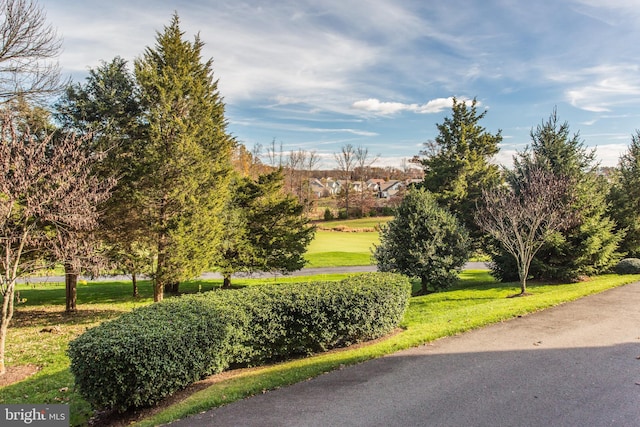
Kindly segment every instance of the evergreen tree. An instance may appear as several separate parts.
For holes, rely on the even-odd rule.
[[[200,274],[208,267],[217,247],[222,230],[221,214],[227,201],[232,150],[235,142],[226,130],[227,124],[224,115],[224,104],[218,92],[217,81],[213,79],[212,59],[202,63],[201,54],[203,44],[197,35],[193,43],[183,39],[178,16],[174,15],[170,25],[158,34],[155,48],[147,48],[143,56],[135,62],[135,75],[140,86],[144,111],[143,119],[148,125],[148,136],[138,157],[141,173],[136,197],[147,219],[146,232],[156,241],[157,267],[154,276],[154,301],[163,299],[164,288],[176,292],[180,281]]]
[[[277,170],[253,179],[249,177],[237,178],[233,186],[232,197],[224,213],[225,223],[225,231],[217,253],[215,264],[224,276],[224,286],[229,287],[231,283],[231,274],[238,272],[277,272],[284,273],[299,270],[305,265],[304,253],[314,234],[315,228],[309,225],[309,220],[304,214],[304,207],[294,196],[283,193],[284,178],[281,170]]]
[[[422,288],[421,292],[425,294],[429,292],[429,286],[436,290],[449,288],[457,279],[458,273],[469,257],[469,239],[468,232],[455,216],[446,209],[439,206],[434,195],[422,188],[411,188],[398,208],[394,218],[381,230],[380,245],[375,247],[373,255],[379,271],[394,272],[421,279]]]
[[[446,207],[459,218],[475,238],[479,238],[481,233],[474,220],[474,214],[477,203],[481,200],[482,190],[494,187],[500,182],[500,175],[498,166],[490,162],[499,150],[499,145],[502,140],[501,131],[492,134],[479,124],[488,111],[478,112],[475,98],[469,106],[465,101],[457,101],[454,97],[451,117],[446,117],[443,123],[437,125],[439,133],[435,140],[427,142],[424,149],[419,153],[425,157],[416,160],[422,165],[425,173],[423,186],[434,194],[441,206]]]
[[[134,295],[137,295],[136,274],[150,272],[152,253],[152,246],[144,230],[144,217],[136,200],[136,187],[139,176],[138,162],[135,157],[146,131],[141,121],[142,110],[137,85],[124,59],[117,57],[108,63],[104,62],[98,67],[90,70],[84,84],[77,83],[68,87],[64,95],[56,105],[56,117],[65,130],[85,135],[91,134],[91,150],[105,153],[104,161],[96,164],[98,176],[117,176],[119,180],[112,193],[112,197],[100,208],[103,213],[100,219],[100,237],[108,246],[107,255],[124,271],[131,274],[134,282]]]
[[[610,193],[611,215],[615,220],[620,230],[625,230],[626,234],[620,244],[620,251],[631,257],[640,258],[640,131],[636,131],[627,150],[620,158],[614,176],[614,183]]]
[[[532,145],[514,159],[514,169],[508,179],[512,181],[521,181],[533,167],[548,171],[569,181],[572,187],[568,190],[575,198],[566,215],[575,215],[576,219],[572,226],[561,232],[555,233],[539,251],[531,266],[530,272],[535,278],[550,280],[577,280],[581,277],[600,273],[609,269],[621,257],[617,249],[623,234],[615,230],[616,223],[607,215],[607,201],[608,185],[604,179],[596,174],[595,150],[587,150],[580,138],[578,133],[571,135],[568,122],[560,123],[555,109],[548,120],[531,131]],[[494,258],[494,273],[503,280],[511,280],[515,278],[511,272],[516,269],[498,252]]]

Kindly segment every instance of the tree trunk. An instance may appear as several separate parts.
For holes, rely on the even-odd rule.
[[[179,282],[175,281],[177,282],[170,282],[165,284],[164,288],[164,292],[176,295],[179,293]]]
[[[231,287],[231,275],[227,274],[224,274],[223,277],[223,283],[222,288],[227,289]]]
[[[13,315],[14,309],[15,280],[11,280],[3,294],[2,309],[2,317],[0,320],[0,376],[6,374],[5,359],[5,348],[6,338],[8,331],[8,327]]]
[[[429,293],[428,288],[428,284],[427,277],[423,276],[421,278],[421,294],[424,295],[428,294]]]
[[[133,274],[132,272],[132,277],[133,293],[133,297],[139,297],[139,292],[137,282],[137,276],[135,272]]]
[[[66,313],[72,313],[77,311],[76,303],[77,293],[77,286],[78,272],[74,270],[70,263],[65,263],[65,277],[66,299]]]
[[[519,274],[521,291],[520,295],[525,295],[526,293],[526,284],[528,273],[528,266],[523,265],[523,266],[519,268]]]
[[[154,281],[154,302],[158,302],[163,300],[165,283],[166,255],[165,251],[167,250],[166,246],[166,236],[160,235],[158,242],[158,246],[157,267],[155,276]]]

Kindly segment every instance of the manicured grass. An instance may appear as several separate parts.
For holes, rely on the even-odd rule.
[[[346,365],[377,357],[447,336],[542,309],[640,279],[640,275],[605,275],[586,282],[561,285],[530,285],[528,289],[532,295],[524,298],[505,298],[519,291],[516,283],[501,284],[494,281],[487,271],[464,271],[459,285],[449,291],[413,298],[402,325],[402,332],[370,345],[322,354],[250,370],[240,370],[227,373],[229,377],[163,410],[139,425],[157,425],[266,390],[297,382]],[[0,403],[67,403],[71,404],[72,426],[85,423],[91,413],[89,405],[75,392],[65,353],[67,342],[88,328],[138,306],[151,303],[152,289],[148,281],[140,284],[141,298],[131,298],[131,284],[124,282],[90,283],[78,288],[79,313],[72,315],[64,315],[64,288],[61,284],[33,285],[19,285],[21,297],[27,299],[26,303],[19,306],[7,340],[7,364],[12,365],[34,364],[43,367],[38,373],[19,383],[4,387],[0,390]],[[220,285],[219,281],[191,281],[180,286],[183,291],[194,292],[211,289]],[[265,280],[237,279],[235,285],[257,285]],[[319,278],[313,277],[291,277],[277,281],[311,281]],[[338,280],[346,275],[321,276],[321,280]],[[43,328],[59,326],[57,333],[40,332]]]
[[[308,267],[346,266],[371,265],[371,252],[373,245],[379,243],[379,232],[341,232],[317,230],[314,239],[309,246],[305,258],[309,262]]]

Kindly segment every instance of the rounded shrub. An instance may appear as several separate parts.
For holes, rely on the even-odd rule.
[[[640,259],[636,258],[628,258],[620,260],[614,268],[615,273],[622,275],[627,274],[640,274]]]
[[[340,282],[322,282],[256,286],[233,291],[219,291],[170,299],[138,309],[89,330],[71,342],[68,351],[78,390],[94,407],[123,409],[152,405],[176,391],[208,375],[219,372],[230,366],[248,366],[298,355],[308,354],[383,336],[392,331],[402,320],[409,300],[411,285],[406,277],[390,273],[372,273],[350,277]]]
[[[68,353],[71,360],[70,368],[80,392],[94,407],[123,409],[150,405],[207,375],[222,371],[229,365],[235,329],[244,329],[247,325],[237,325],[242,313],[236,313],[214,301],[189,296],[169,300],[134,310],[112,321],[106,322],[84,333],[69,344]]]

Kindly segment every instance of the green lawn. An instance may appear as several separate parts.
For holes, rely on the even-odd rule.
[[[379,232],[342,232],[318,230],[305,255],[305,259],[309,262],[308,267],[348,266],[367,265],[371,265],[371,252],[373,245],[379,243]]]
[[[528,289],[532,295],[524,298],[505,298],[519,291],[516,283],[504,284],[495,282],[486,271],[464,271],[458,286],[448,291],[412,298],[400,332],[384,340],[361,347],[326,353],[256,369],[231,371],[225,378],[173,405],[160,408],[159,412],[138,425],[157,425],[266,390],[303,380],[337,368],[421,344],[432,340],[535,311],[640,279],[640,275],[631,276],[605,275],[589,281],[574,284],[542,285],[531,284]],[[91,283],[78,287],[79,312],[74,315],[64,315],[64,288],[63,284],[19,285],[20,296],[28,301],[19,305],[7,339],[7,366],[33,364],[41,368],[38,373],[21,382],[0,388],[0,403],[67,403],[71,405],[72,425],[86,423],[91,412],[87,403],[75,392],[65,352],[68,341],[88,328],[136,307],[152,303],[152,290],[149,282],[142,282],[140,286],[141,298],[131,298],[131,284],[125,282]],[[180,286],[183,292],[205,291],[220,285],[220,280],[191,281]],[[341,279],[344,275],[318,277],[298,277],[278,279],[278,282]],[[260,285],[264,280],[237,279],[235,285]],[[55,333],[41,332],[43,327],[57,327]]]

